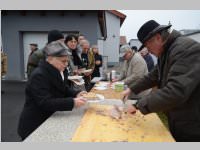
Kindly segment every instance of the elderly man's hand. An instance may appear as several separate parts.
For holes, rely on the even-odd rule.
[[[76,97],[80,97],[84,95],[84,94],[88,94],[87,93],[86,91],[83,91],[79,92],[76,96]]]
[[[128,105],[125,111],[126,112],[130,114],[135,114],[137,110],[134,106],[130,104],[131,105]]]
[[[126,97],[130,95],[131,91],[131,90],[132,89],[128,88],[121,93],[122,97]]]
[[[79,98],[74,98],[74,107],[77,108],[82,106],[85,105],[87,100],[86,99],[82,97],[77,97]]]

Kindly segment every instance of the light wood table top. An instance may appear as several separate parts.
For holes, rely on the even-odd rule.
[[[114,119],[108,114],[113,107],[113,105],[104,105],[97,103],[90,105],[82,119],[80,124],[75,133],[72,139],[73,142],[173,142],[174,140],[167,128],[166,128],[157,115],[157,114],[153,113],[146,115],[142,115],[139,111],[134,115],[127,114],[123,114],[122,119]],[[105,101],[111,101],[115,100],[122,104],[120,100],[122,96],[121,97],[121,92],[117,92],[113,89],[109,87],[108,89],[104,90],[96,90],[95,87],[90,91],[97,94],[101,94],[105,96]],[[103,116],[102,114],[103,111]]]
[[[103,95],[105,98],[106,99],[121,99],[122,95],[121,97],[121,92],[117,92],[109,86],[108,85],[108,89],[104,90],[96,90],[94,86],[91,91],[91,92],[95,92],[94,93]]]

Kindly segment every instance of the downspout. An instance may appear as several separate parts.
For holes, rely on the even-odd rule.
[[[104,9],[103,14],[103,21],[104,19],[103,23],[104,21],[103,27],[104,25],[103,29],[104,35],[104,40],[103,38],[104,42],[107,38],[107,32],[106,19],[106,13],[105,15],[106,11]]]

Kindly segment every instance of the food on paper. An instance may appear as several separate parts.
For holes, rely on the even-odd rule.
[[[94,87],[95,90],[106,90],[108,88],[106,87]]]
[[[99,98],[97,97],[96,93],[91,92],[87,92],[89,93],[84,94],[83,97],[90,100],[93,99],[95,100]]]
[[[110,111],[110,117],[114,118],[115,119],[121,119],[122,118],[123,110],[124,109],[120,109],[120,107],[116,105],[114,105],[114,106]]]
[[[104,96],[100,94],[92,93],[94,92],[90,92],[83,95],[83,97],[87,99],[87,102],[99,102],[103,100],[104,100]]]
[[[84,76],[68,76],[68,80],[70,80],[76,84],[77,85],[81,85],[85,84],[85,83],[82,77]]]

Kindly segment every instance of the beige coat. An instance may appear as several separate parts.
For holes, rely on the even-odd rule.
[[[138,53],[134,53],[131,59],[127,61],[128,60],[125,60],[122,68],[122,72],[121,70],[119,81],[120,80],[124,81],[125,84],[129,86],[129,85],[134,83],[135,82],[140,78],[141,78],[148,73],[148,70],[147,65],[145,61],[142,56]],[[139,96],[143,96],[148,94],[149,92],[149,90],[146,91],[142,92],[141,93],[137,95]],[[131,94],[130,97],[134,97],[134,94]]]

